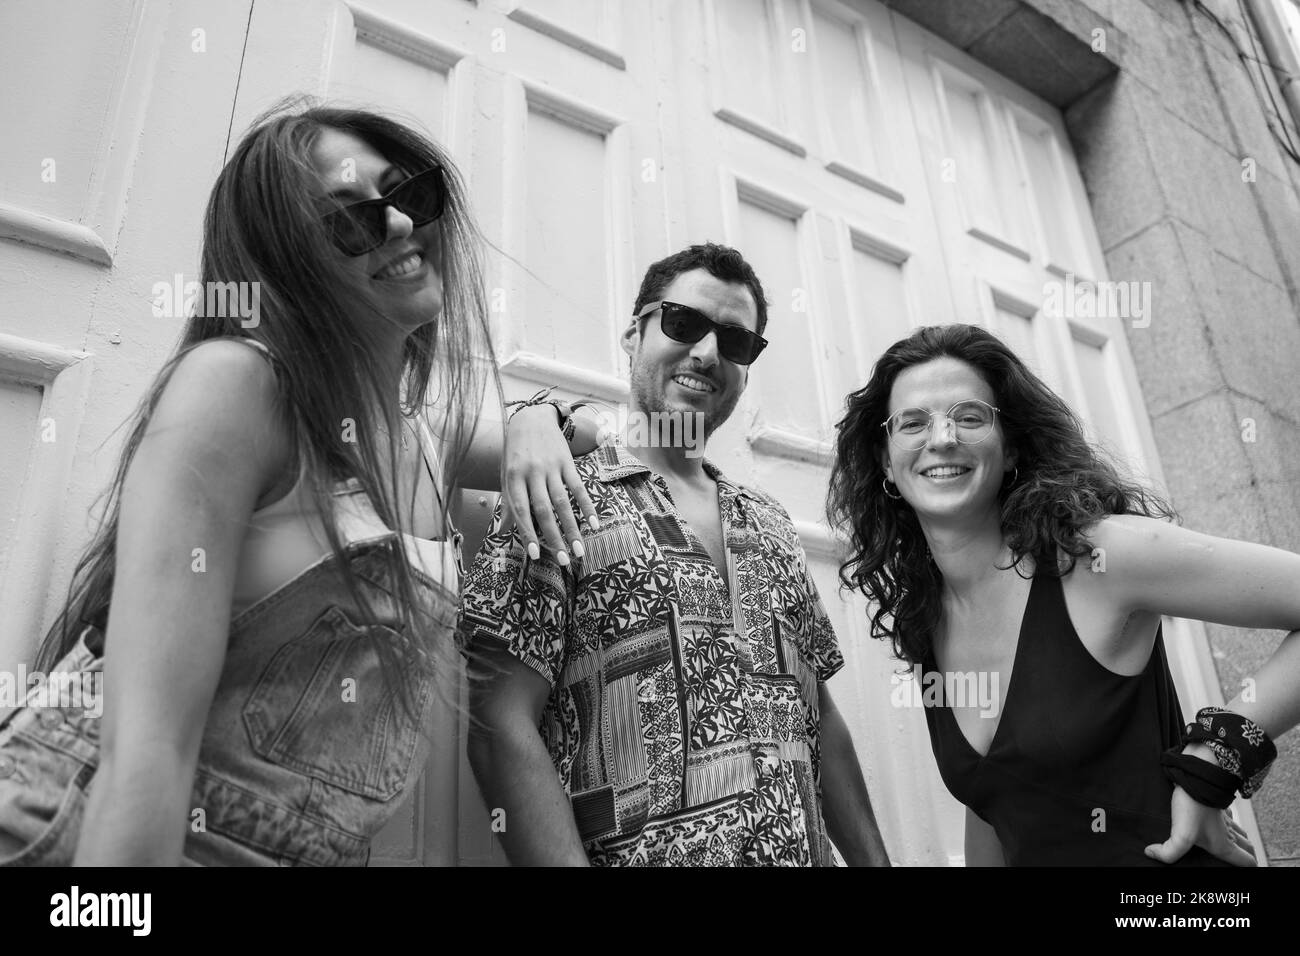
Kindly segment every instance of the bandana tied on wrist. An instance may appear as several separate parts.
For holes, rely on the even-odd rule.
[[[1258,791],[1277,755],[1276,747],[1261,727],[1250,719],[1218,707],[1206,707],[1197,712],[1195,721],[1185,728],[1181,744],[1161,754],[1161,765],[1167,778],[1183,789],[1199,803],[1221,809],[1230,806],[1238,791],[1247,800]],[[1204,744],[1214,752],[1218,766],[1189,754],[1182,753],[1182,749],[1192,743]]]
[[[1202,743],[1213,749],[1220,766],[1239,778],[1242,798],[1249,798],[1258,791],[1277,755],[1276,747],[1259,725],[1247,718],[1218,707],[1206,707],[1197,712],[1196,721],[1186,727],[1184,742]]]

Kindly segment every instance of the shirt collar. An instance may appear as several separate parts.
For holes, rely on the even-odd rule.
[[[614,439],[598,447],[593,454],[597,467],[597,478],[604,483],[611,483],[639,474],[654,475],[651,469],[631,452],[621,440]],[[724,491],[758,501],[757,497],[745,487],[728,479],[719,468],[705,457],[701,463],[707,475],[721,486]]]

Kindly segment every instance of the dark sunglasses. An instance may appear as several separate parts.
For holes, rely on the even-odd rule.
[[[446,187],[441,167],[436,166],[412,176],[394,187],[383,197],[353,203],[326,214],[321,218],[337,247],[349,256],[357,256],[381,247],[388,239],[387,208],[391,205],[410,218],[414,227],[422,226],[437,219],[443,214],[446,200]]]
[[[686,344],[693,344],[701,340],[711,331],[716,333],[718,351],[726,360],[739,365],[750,365],[756,360],[768,343],[766,339],[756,333],[742,327],[717,323],[696,309],[668,301],[660,301],[648,305],[635,315],[637,319],[644,318],[657,309],[661,311],[661,330],[669,339]]]

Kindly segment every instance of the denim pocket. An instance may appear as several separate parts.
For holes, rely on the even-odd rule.
[[[332,605],[303,634],[281,647],[271,659],[241,712],[253,751],[269,761],[365,797],[386,801],[404,792],[432,693],[428,679],[411,682],[412,716],[402,708],[396,689],[386,684],[380,663],[380,642],[400,648],[400,633],[380,624],[358,625],[340,608]]]
[[[84,815],[87,787],[97,768],[95,764],[84,763],[23,733],[15,733],[0,749],[0,760],[6,772],[0,783],[0,866],[71,866]]]

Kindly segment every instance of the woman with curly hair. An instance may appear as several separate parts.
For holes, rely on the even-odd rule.
[[[872,635],[891,640],[896,656],[924,673],[927,724],[941,777],[966,808],[967,865],[1254,865],[1253,849],[1226,810],[1237,792],[1247,798],[1257,790],[1276,752],[1271,740],[1300,722],[1300,554],[1196,533],[1163,520],[1175,517],[1165,503],[1120,473],[1085,437],[1077,417],[1003,342],[975,325],[921,328],[884,352],[865,387],[851,394],[838,433],[827,511],[832,524],[847,526],[852,546],[840,580],[873,601]],[[1162,642],[1161,615],[1290,632],[1244,694],[1223,709],[1207,707],[1185,729]],[[993,690],[992,699],[970,700],[971,676]]]

